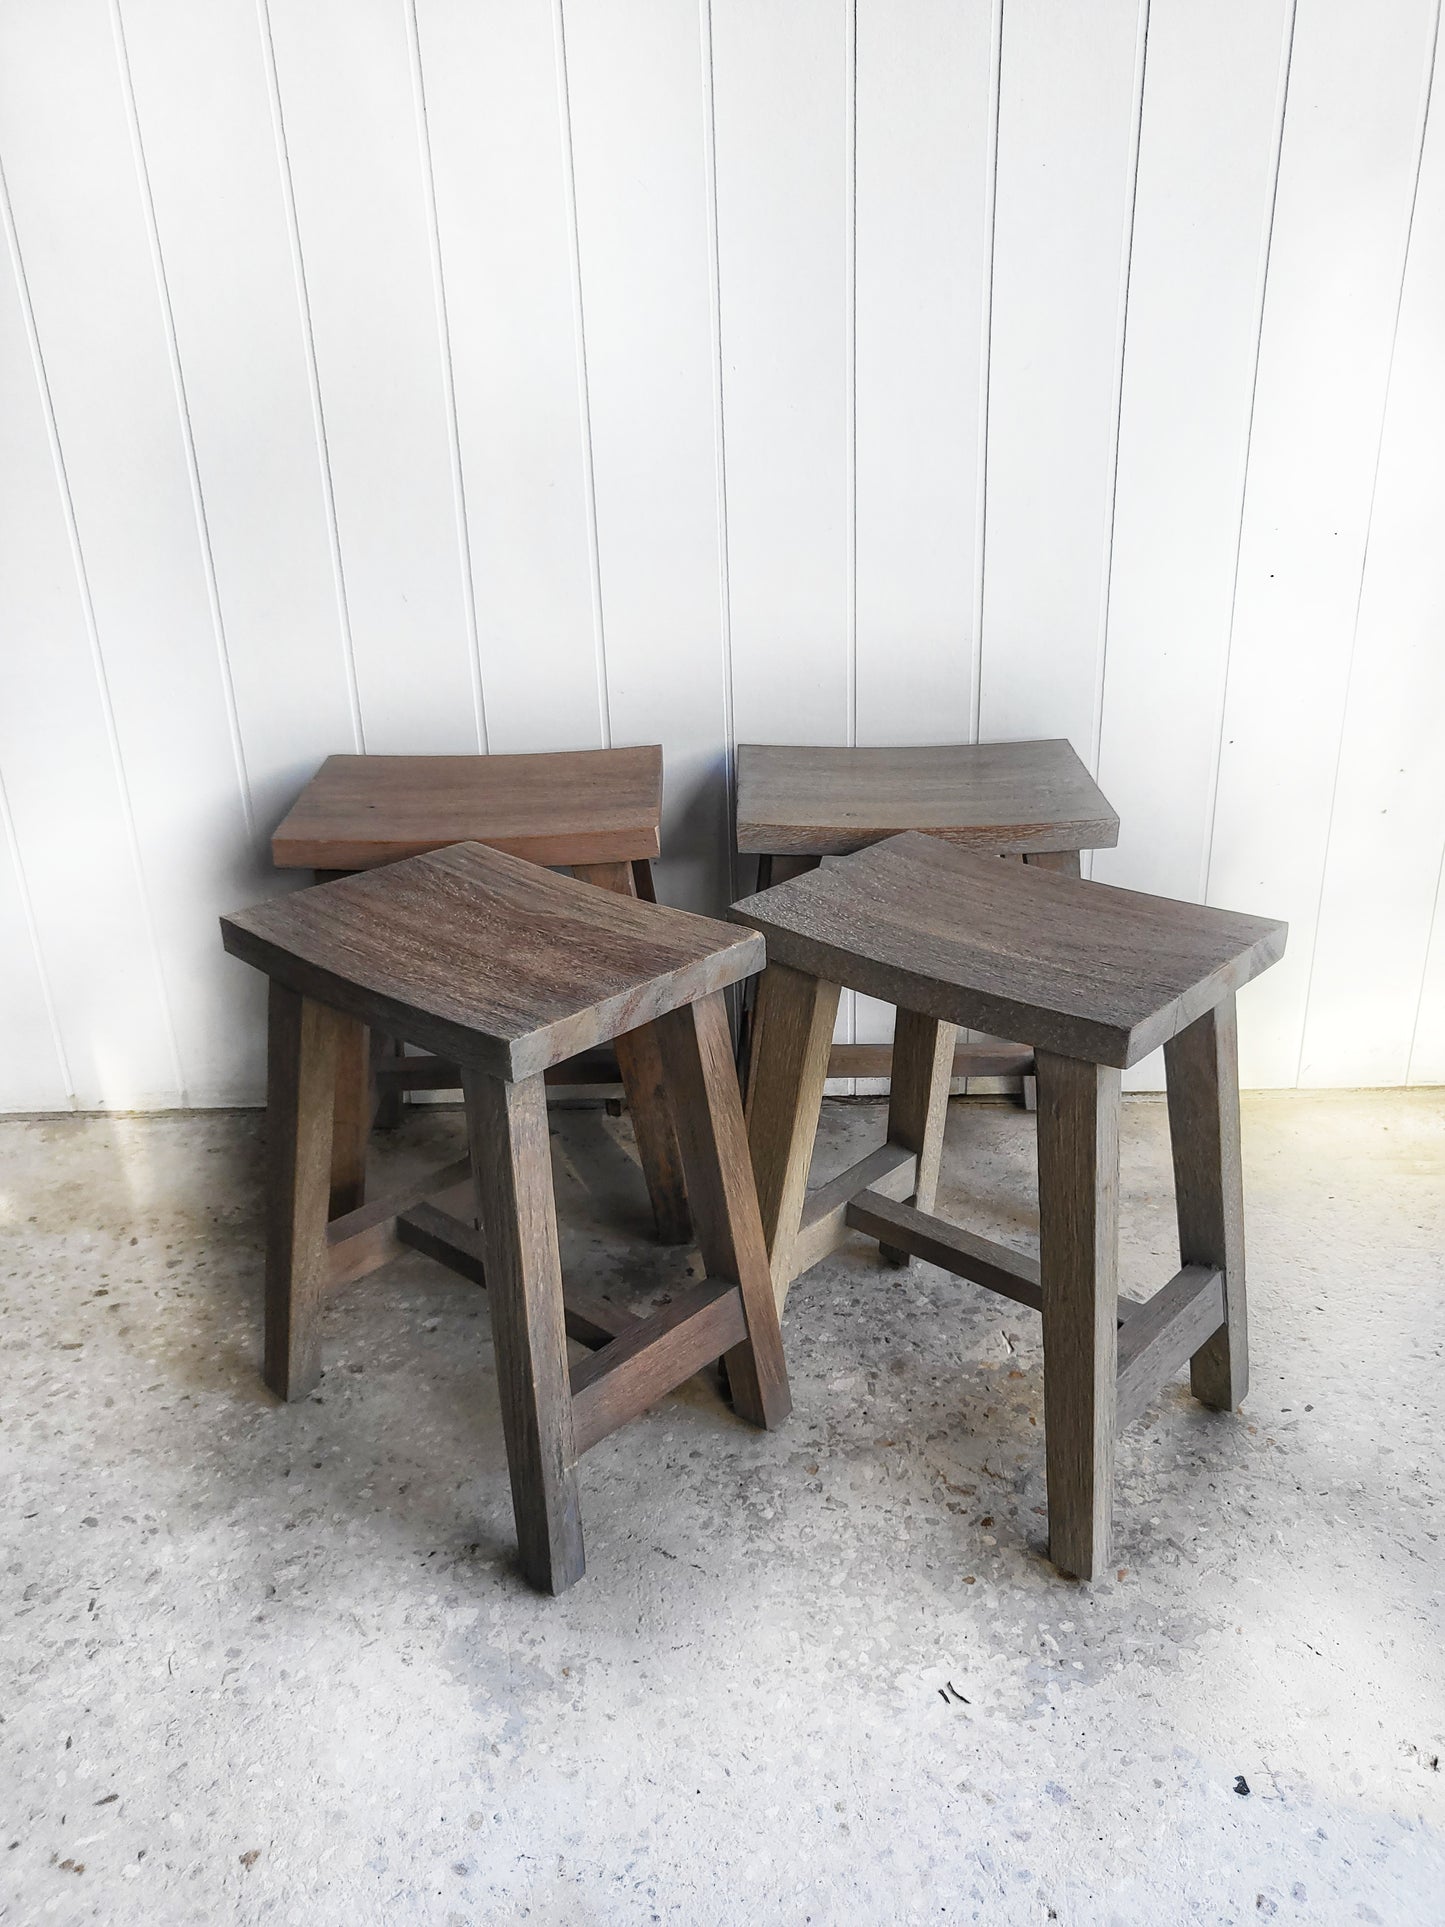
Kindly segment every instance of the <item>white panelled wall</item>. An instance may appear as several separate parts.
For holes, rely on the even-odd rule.
[[[1123,835],[1095,877],[1290,919],[1288,958],[1241,1002],[1243,1079],[1264,1086],[1445,1082],[1445,85],[1435,88],[1440,0],[464,0],[0,0],[0,863],[1,1109],[97,1109],[256,1102],[261,1090],[261,982],[220,953],[215,916],[276,887],[266,841],[295,790],[329,751],[544,749],[661,740],[668,770],[664,896],[717,908],[740,879],[729,852],[729,767],[737,740],[900,743],[1067,734],[1121,812]],[[860,998],[844,1008],[845,1035],[885,1037],[890,1013]]]

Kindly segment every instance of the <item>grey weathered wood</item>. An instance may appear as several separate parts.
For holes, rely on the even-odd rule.
[[[617,1060],[632,1119],[639,1156],[652,1205],[657,1236],[663,1244],[686,1243],[691,1237],[691,1222],[677,1137],[665,1086],[661,1048],[655,1029],[649,1025],[617,1034],[615,1041]],[[636,896],[635,865],[613,863],[574,866],[574,873],[583,880],[625,896]]]
[[[889,1141],[917,1153],[913,1203],[921,1213],[932,1213],[941,1163],[955,1040],[953,1025],[900,1007],[896,1014],[887,1132]],[[880,1258],[894,1267],[904,1267],[909,1263],[908,1251],[881,1243]]]
[[[893,1202],[876,1189],[861,1192],[846,1207],[847,1226],[907,1252],[1035,1310],[1042,1309],[1039,1261],[1027,1254],[1020,1253],[903,1202]]]
[[[727,925],[604,890],[475,843],[463,844],[281,897],[221,920],[227,949],[298,991],[462,1064],[517,1082],[745,977],[763,964],[763,944]]]
[[[1235,1004],[1230,996],[1167,1044],[1165,1059],[1181,1263],[1219,1268],[1224,1278],[1225,1322],[1201,1347],[1191,1362],[1191,1384],[1195,1397],[1214,1409],[1233,1410],[1242,1403],[1248,1391],[1248,1348]]]
[[[326,1232],[329,1208],[336,1068],[345,1022],[335,1013],[274,982],[269,988],[264,1378],[269,1387],[287,1402],[305,1397],[320,1378],[320,1310],[327,1283]]]
[[[707,1277],[739,1286],[748,1335],[724,1354],[734,1408],[744,1417],[772,1429],[786,1419],[791,1402],[765,1242],[753,1177],[725,1004],[716,993],[663,1018],[658,1026],[697,1238]]]
[[[1007,1044],[963,1042],[955,1046],[950,1078],[1032,1076],[1033,1052],[1026,1047]],[[830,1049],[827,1071],[828,1078],[852,1078],[889,1079],[892,1074],[892,1045],[834,1044]]]
[[[658,745],[612,749],[499,755],[339,755],[328,758],[276,831],[271,843],[277,866],[362,870],[461,842],[480,841],[542,865],[653,858],[659,853],[663,755]]]
[[[654,1405],[659,1399],[725,1353],[747,1342],[747,1324],[738,1287],[728,1282],[707,1280],[650,1316],[633,1322],[632,1328],[572,1367],[573,1425],[578,1454]]]
[[[1067,850],[1030,852],[1025,854],[1024,861],[1032,865],[1076,878],[1081,876],[1080,852],[1076,849]]]
[[[476,1225],[461,1220],[429,1199],[412,1205],[398,1216],[395,1227],[398,1243],[427,1255],[469,1281],[485,1288],[485,1242]],[[568,1337],[596,1350],[637,1327],[640,1321],[634,1313],[584,1289],[564,1282],[564,1321]]]
[[[1041,1051],[1038,1055],[1038,1147],[1040,1215],[1040,1273],[1044,1345],[1046,1458],[1050,1556],[1061,1570],[1087,1580],[1108,1566],[1110,1554],[1117,1364],[1118,1140],[1119,1070]]]
[[[995,852],[1112,846],[1118,839],[1118,818],[1066,740],[984,744],[875,747],[740,745],[738,749],[737,847],[739,851],[796,855],[843,855],[901,831],[920,830]]]
[[[1047,1050],[1117,1067],[1134,1063],[1279,958],[1287,931],[1281,923],[1076,880],[1036,866],[974,854],[931,837],[910,834],[894,838],[735,905],[731,916],[766,935],[770,963],[853,987],[898,1005]]]
[[[377,1128],[383,1128],[382,1103],[387,1091],[461,1090],[461,1069],[454,1063],[431,1054],[409,1055],[390,1054],[373,1062],[373,1076],[380,1094],[375,1121]],[[621,1086],[621,1075],[614,1051],[596,1050],[548,1069],[544,1076],[549,1087],[582,1087]]]
[[[464,1074],[465,1101],[483,1242],[497,1375],[522,1571],[537,1588],[558,1594],[582,1576],[585,1565],[576,1484],[570,1386],[544,1086],[540,1076],[512,1084],[467,1070]]]
[[[889,1199],[908,1197],[914,1191],[917,1155],[900,1145],[884,1143],[828,1181],[809,1191],[805,1197],[798,1230],[791,1249],[791,1277],[800,1276],[827,1255],[847,1236],[846,1210],[853,1198],[870,1189]]]
[[[1218,1271],[1202,1266],[1186,1266],[1121,1324],[1118,1341],[1116,1393],[1116,1431],[1121,1431],[1138,1417],[1159,1390],[1221,1325],[1224,1317],[1223,1279]]]
[[[754,1009],[747,1102],[747,1128],[750,1155],[776,1302],[780,1312],[795,1271],[793,1257],[813,1151],[839,995],[838,986],[784,967],[768,967],[760,980]]]

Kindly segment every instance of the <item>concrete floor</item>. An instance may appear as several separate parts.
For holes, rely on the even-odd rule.
[[[590,1574],[558,1602],[518,1582],[483,1295],[415,1255],[337,1298],[319,1393],[281,1409],[259,1384],[259,1119],[247,1113],[10,1122],[0,1127],[0,1920],[113,1923],[903,1923],[1442,1922],[1445,1912],[1445,1660],[1441,1637],[1441,1354],[1445,1320],[1445,1093],[1252,1097],[1245,1112],[1255,1382],[1244,1417],[1219,1418],[1171,1390],[1122,1441],[1117,1483],[1117,1578],[1088,1590],[1062,1580],[1044,1559],[1038,1320],[929,1268],[883,1273],[861,1239],[796,1288],[786,1325],[796,1412],[770,1437],[737,1424],[702,1379],[587,1457],[581,1477]],[[565,1259],[600,1288],[645,1297],[679,1280],[688,1258],[636,1243],[645,1207],[625,1124],[592,1109],[555,1115]],[[1032,1122],[1015,1108],[955,1103],[942,1205],[1007,1238],[1026,1234],[1031,1210]],[[1165,1113],[1159,1101],[1129,1101],[1124,1122],[1125,1289],[1147,1290],[1174,1269]],[[417,1111],[378,1161],[395,1169],[455,1155],[459,1116]],[[819,1158],[834,1170],[882,1134],[879,1106],[830,1104]]]

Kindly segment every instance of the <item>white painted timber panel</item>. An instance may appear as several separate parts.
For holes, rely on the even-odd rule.
[[[20,254],[33,304],[151,908],[179,1058],[146,1055],[143,1083],[123,1100],[132,1104],[224,1102],[233,1092],[238,1036],[249,1027],[251,976],[222,955],[215,917],[253,892],[249,827],[221,634],[214,614],[163,292],[153,257],[146,198],[132,138],[125,74],[104,0],[59,0],[56,5],[0,11],[0,129]],[[87,1005],[104,1004],[113,944],[91,931]],[[81,895],[99,878],[104,855],[79,847],[68,880]]]
[[[1116,425],[1116,387],[1132,185],[1130,171],[1139,24],[1137,0],[1101,0],[1092,6],[1061,7],[1048,0],[1007,0],[1003,22],[994,241],[979,735],[984,741],[1066,736],[1087,762],[1093,757]]]
[[[857,12],[855,323],[856,521],[856,741],[884,745],[967,741],[973,729],[974,610],[991,139],[992,7],[989,0],[924,0],[910,9],[906,33],[887,0],[864,0]],[[855,999],[854,1034],[862,1043],[892,1040],[893,1008],[861,995]],[[860,1080],[858,1092],[887,1087]]]
[[[717,912],[727,900],[729,838],[725,774],[727,715],[721,574],[714,338],[704,49],[697,7],[644,0],[575,0],[565,7],[567,70],[575,167],[607,686],[613,742],[663,741],[666,781],[661,895],[688,908]]]
[[[399,0],[268,0],[285,136],[294,186],[302,259],[312,319],[365,744],[369,752],[468,751],[483,746],[442,337],[433,265],[429,186],[420,103],[413,78],[408,11]]]
[[[1307,1086],[1401,1084],[1407,1077],[1445,843],[1445,757],[1440,746],[1445,708],[1445,111],[1438,69],[1407,262],[1372,515],[1311,984],[1300,1081]],[[1445,1079],[1445,1055],[1430,1059],[1434,1012],[1426,1011],[1418,1072]]]
[[[69,1107],[71,1095],[51,1016],[41,962],[28,909],[19,858],[3,790],[0,785],[0,985],[4,985],[0,1004],[7,1041],[6,1085],[0,1101],[1,1111],[55,1111]],[[0,1190],[0,1216],[7,1213],[7,1201]]]
[[[1419,153],[1422,97],[1435,16],[1434,0],[1380,0],[1362,34],[1358,8],[1335,0],[1302,8],[1296,24],[1265,305],[1208,890],[1215,903],[1287,919],[1292,927],[1287,954],[1241,1001],[1241,1077],[1247,1086],[1292,1086],[1299,1072],[1308,984],[1387,379]]]
[[[840,743],[850,738],[849,553],[850,515],[848,249],[848,9],[843,0],[797,0],[783,8],[765,0],[713,0],[712,13],[729,573],[735,726],[738,741]]]
[[[274,886],[267,849],[270,832],[327,754],[357,749],[348,648],[332,555],[331,525],[308,367],[307,332],[288,226],[286,189],[273,118],[265,39],[254,0],[219,0],[202,10],[182,0],[124,0],[122,18],[179,352],[257,829],[257,894]]]
[[[418,0],[418,26],[452,355],[489,746],[494,753],[596,747],[604,741],[589,527],[587,447],[582,403],[567,152],[555,9],[543,0]]]
[[[165,1004],[130,828],[130,816],[68,529],[39,368],[35,365],[21,288],[7,247],[0,293],[0,693],[0,771],[20,868],[9,900],[0,977],[5,986],[7,1035],[19,1032],[18,1061],[6,1068],[0,1108],[34,1109],[68,1102],[37,973],[47,979],[74,1099],[82,1110],[174,1100],[177,1082]],[[34,923],[34,944],[21,916],[21,873]],[[98,992],[97,965],[105,959],[103,993]]]

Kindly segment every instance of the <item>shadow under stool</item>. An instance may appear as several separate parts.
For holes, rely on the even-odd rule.
[[[734,927],[597,888],[471,842],[293,894],[221,920],[225,948],[269,976],[268,1173],[264,1378],[283,1400],[303,1398],[321,1376],[320,1323],[326,1295],[413,1245],[487,1287],[521,1566],[535,1587],[560,1593],[585,1569],[574,1466],[581,1453],[721,1356],[736,1411],[768,1428],[787,1417],[789,1393],[722,992],[762,966],[763,941]],[[562,1289],[544,1080],[548,1068],[647,1023],[664,1065],[706,1280],[647,1318]],[[471,1154],[396,1197],[364,1204],[335,1219],[329,1213],[337,1081],[367,1024],[436,1052],[460,1067]],[[591,1350],[569,1368],[567,1335]]]
[[[507,755],[336,755],[327,759],[275,832],[271,850],[276,867],[311,870],[319,883],[465,841],[477,841],[541,865],[570,868],[575,876],[616,893],[655,902],[651,864],[661,849],[662,751],[655,746]],[[341,1214],[364,1200],[367,1141],[373,1124],[396,1125],[404,1090],[460,1088],[457,1066],[440,1054],[406,1056],[398,1039],[364,1029],[349,1038],[338,1082],[332,1209]],[[615,1040],[617,1067],[625,1090],[659,1237],[663,1243],[687,1242],[690,1224],[676,1138],[668,1108],[658,1043],[646,1026]],[[613,1072],[592,1062],[554,1073],[558,1082],[590,1081]]]
[[[736,848],[759,857],[758,890],[816,869],[824,858],[853,854],[887,837],[913,829],[980,852],[1020,857],[1027,863],[1079,876],[1081,850],[1115,846],[1120,820],[1067,740],[1057,739],[978,744],[887,747],[738,745]],[[1033,1106],[1032,1054],[1015,1042],[993,1039],[955,1044],[953,1077],[1023,1077],[1025,1101]],[[891,1073],[891,1047],[886,1044],[835,1043],[830,1051],[829,1077],[888,1078]]]
[[[1062,1571],[1087,1579],[1110,1564],[1113,1441],[1188,1360],[1194,1396],[1215,1409],[1234,1410],[1247,1391],[1247,1342],[1234,993],[1283,954],[1285,924],[1132,892],[967,852],[921,834],[904,834],[737,904],[731,914],[767,937],[768,962],[758,993],[747,1127],[779,1311],[791,1282],[855,1230],[878,1240],[884,1259],[905,1266],[914,1255],[1042,1313],[1049,1553]],[[1035,1258],[976,1235],[934,1214],[956,1025],[966,1024],[1022,1039],[1034,1049],[1038,1082],[1039,1245]],[[1182,1269],[1142,1304],[1118,1295],[1118,1127],[1122,1070],[1164,1045]],[[886,1142],[829,1183],[806,1190],[840,985],[897,1005],[897,1030]]]

